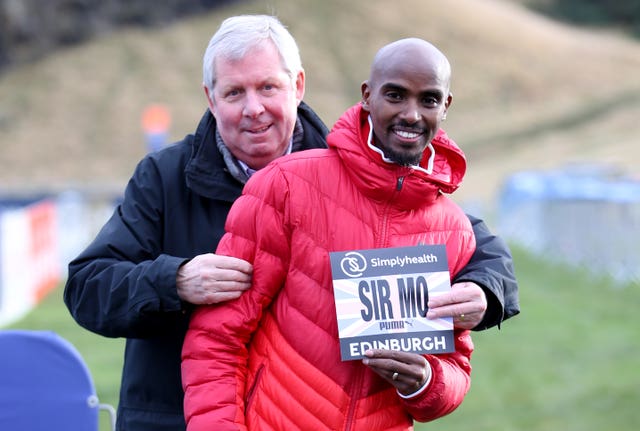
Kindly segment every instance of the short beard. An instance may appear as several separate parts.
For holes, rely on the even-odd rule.
[[[404,166],[418,166],[422,158],[422,152],[418,155],[414,155],[405,153],[397,152],[387,148],[383,148],[382,150],[385,157],[399,165]]]

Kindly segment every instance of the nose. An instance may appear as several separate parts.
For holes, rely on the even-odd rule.
[[[414,101],[409,100],[406,103],[401,113],[401,118],[411,124],[419,121],[421,117],[419,108],[418,104]]]
[[[243,111],[243,115],[251,118],[255,118],[264,112],[265,109],[261,99],[260,95],[253,91],[249,91],[246,93],[246,97]]]

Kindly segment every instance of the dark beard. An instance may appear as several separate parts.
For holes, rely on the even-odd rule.
[[[400,153],[387,148],[383,148],[382,150],[385,157],[402,166],[414,166],[419,164],[422,158],[422,152],[418,155],[413,155],[404,153]]]

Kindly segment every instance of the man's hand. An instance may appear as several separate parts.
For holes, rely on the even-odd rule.
[[[251,286],[251,281],[253,268],[251,264],[241,259],[209,253],[209,254],[198,255],[179,268],[176,279],[178,296],[184,301],[194,304],[212,304],[227,301],[238,297]]]
[[[407,352],[379,349],[365,351],[365,357],[362,362],[395,387],[400,394],[409,395],[417,391],[429,381],[431,374],[431,367],[427,360],[420,354]]]
[[[447,317],[453,317],[453,322],[455,327],[461,329],[471,329],[478,325],[482,320],[485,314],[487,307],[487,301],[486,296],[481,287],[474,283],[470,282],[453,283],[451,291],[429,299],[428,304],[429,310],[426,317],[432,319]]]

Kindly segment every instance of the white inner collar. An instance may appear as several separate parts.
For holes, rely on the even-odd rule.
[[[381,149],[373,144],[373,126],[370,114],[368,117],[368,121],[370,129],[367,141],[367,145],[374,151],[375,151],[381,155],[383,161],[390,163],[397,163],[392,160],[386,157]],[[425,173],[430,176],[433,170],[433,165],[435,157],[435,150],[431,142],[429,142],[427,147],[430,151],[430,156],[427,165],[426,169],[418,165],[410,165],[413,169],[419,170]]]

